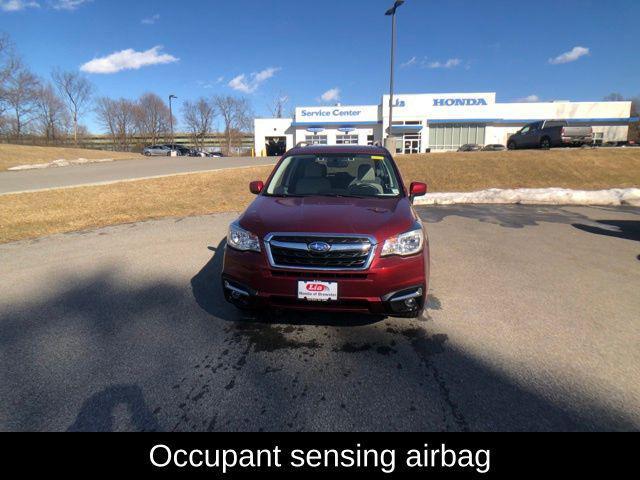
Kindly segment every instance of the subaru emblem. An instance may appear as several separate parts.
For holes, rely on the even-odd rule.
[[[318,253],[322,253],[327,252],[331,249],[331,245],[327,243],[323,242],[314,242],[310,244],[309,243],[308,247],[310,251]]]

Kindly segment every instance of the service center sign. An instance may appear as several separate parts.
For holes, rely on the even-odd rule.
[[[366,122],[377,123],[378,119],[378,106],[334,106],[332,107],[301,107],[296,109],[296,121],[299,123],[339,123],[346,124],[351,123]]]

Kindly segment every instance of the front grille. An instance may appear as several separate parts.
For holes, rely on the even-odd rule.
[[[267,237],[266,244],[270,262],[274,267],[300,269],[321,270],[364,270],[368,267],[375,248],[375,243],[370,237],[334,235],[330,234],[324,235],[296,234],[272,234]],[[326,243],[331,247],[327,252],[312,251],[308,246],[317,242]]]

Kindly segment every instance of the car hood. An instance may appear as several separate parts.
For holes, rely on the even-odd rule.
[[[270,233],[298,232],[303,233],[323,233],[360,234],[373,236],[380,242],[389,237],[409,230],[415,222],[416,218],[408,198],[373,198],[369,199],[317,197],[318,196],[285,198],[262,196],[258,196],[241,217],[239,221],[241,226],[263,238]]]

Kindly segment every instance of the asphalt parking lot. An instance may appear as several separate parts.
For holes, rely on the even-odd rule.
[[[160,430],[164,431],[311,430],[639,430],[640,419],[640,209],[514,206],[419,207],[420,216],[429,224],[433,266],[429,310],[422,320],[410,320],[328,315],[282,314],[268,322],[243,317],[223,301],[218,282],[223,236],[232,215],[171,219],[101,229],[0,246],[0,343],[0,430]]]

